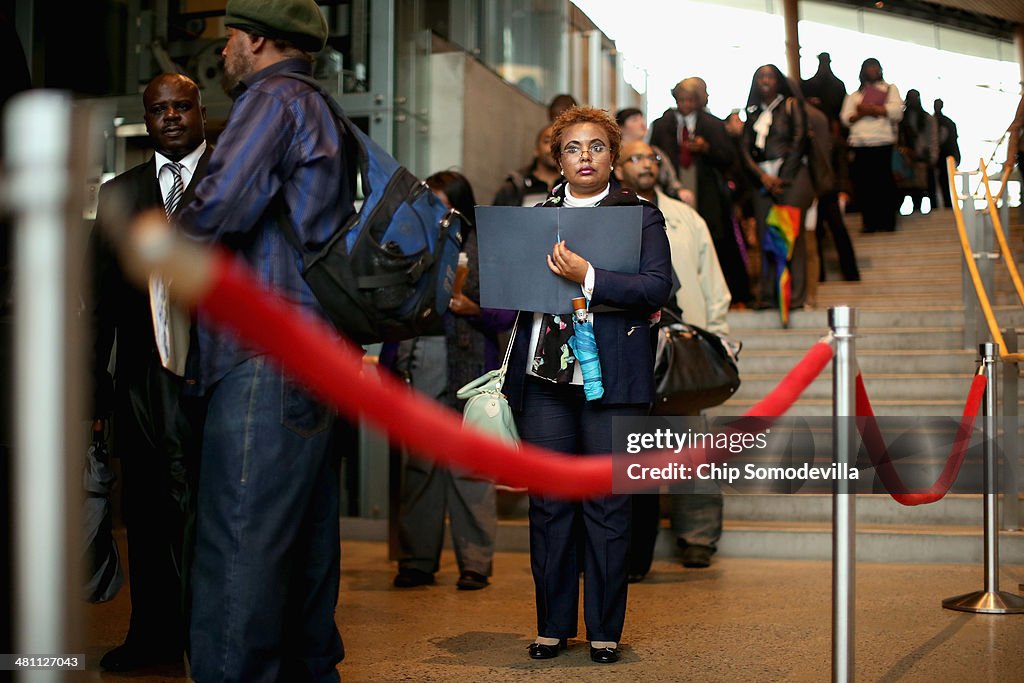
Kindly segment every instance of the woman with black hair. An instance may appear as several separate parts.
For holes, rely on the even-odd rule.
[[[446,510],[450,521],[453,544],[460,573],[456,585],[459,590],[474,590],[487,587],[491,573],[497,520],[494,483],[440,466],[433,462],[412,457],[406,460],[399,518],[399,570],[394,580],[395,587],[404,588],[433,584],[443,543]],[[498,366],[498,334],[511,326],[515,312],[483,309],[479,306],[479,274],[473,191],[467,179],[456,171],[443,171],[428,177],[425,182],[443,202],[463,214],[463,253],[467,255],[468,272],[461,291],[454,293],[443,321],[443,334],[419,337],[399,345],[395,367],[415,389],[460,412],[465,404],[455,397],[459,388]]]
[[[758,307],[775,307],[778,301],[775,257],[764,249],[768,232],[767,217],[775,204],[797,207],[801,213],[800,228],[794,245],[790,263],[791,293],[790,308],[803,307],[806,293],[806,242],[802,217],[814,199],[814,191],[805,161],[806,143],[806,119],[801,101],[777,66],[769,64],[760,67],[754,72],[746,106],[746,118],[741,149],[743,166],[754,182],[752,203],[758,224],[758,236],[762,246],[762,262]]]
[[[894,146],[897,140],[898,126],[903,117],[903,103],[897,88],[883,80],[882,68],[877,59],[869,58],[863,62],[859,76],[860,86],[857,91],[848,94],[844,101],[840,116],[842,123],[850,128],[849,145],[854,152],[851,174],[855,200],[862,214],[864,232],[895,231],[897,206],[897,189],[892,170]]]

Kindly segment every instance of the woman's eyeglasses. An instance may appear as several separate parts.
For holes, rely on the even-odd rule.
[[[602,155],[607,152],[609,148],[604,143],[593,143],[585,150],[580,145],[572,143],[564,147],[562,151],[563,155],[576,158],[580,157],[586,150],[591,158],[595,158]]]

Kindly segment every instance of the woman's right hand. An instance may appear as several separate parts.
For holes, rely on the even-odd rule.
[[[774,195],[778,195],[781,194],[784,188],[784,181],[779,177],[765,173],[760,176],[760,181],[765,190]]]
[[[857,106],[857,113],[859,114],[859,118],[870,116],[879,117],[886,117],[888,112],[885,106],[881,104],[868,104],[862,103]]]

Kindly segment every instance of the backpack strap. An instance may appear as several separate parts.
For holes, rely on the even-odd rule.
[[[361,178],[364,196],[369,196],[372,190],[368,174],[369,157],[366,147],[361,138],[363,132],[346,116],[342,107],[324,88],[316,79],[311,76],[296,72],[282,72],[275,75],[298,80],[308,85],[322,96],[328,105],[336,119],[340,122],[348,142],[356,152],[358,170]],[[347,144],[343,139],[342,144]]]
[[[341,125],[343,135],[340,141],[343,147],[347,145],[356,155],[356,166],[361,178],[364,196],[369,196],[371,189],[368,174],[368,152],[358,133],[362,132],[345,114],[343,109],[315,78],[298,72],[282,72],[275,75],[300,81],[308,85],[326,101],[333,115]],[[299,240],[284,197],[283,186],[271,201],[269,209],[282,231],[287,242],[305,259],[307,251]]]

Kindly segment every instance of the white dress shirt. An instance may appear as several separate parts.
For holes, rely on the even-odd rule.
[[[206,149],[207,144],[204,140],[199,146],[178,162],[181,166],[181,175],[184,189],[189,187],[199,161]],[[173,175],[170,171],[164,172],[164,166],[173,162],[158,151],[154,155],[157,178],[160,186],[162,199],[166,199],[173,185]]]

